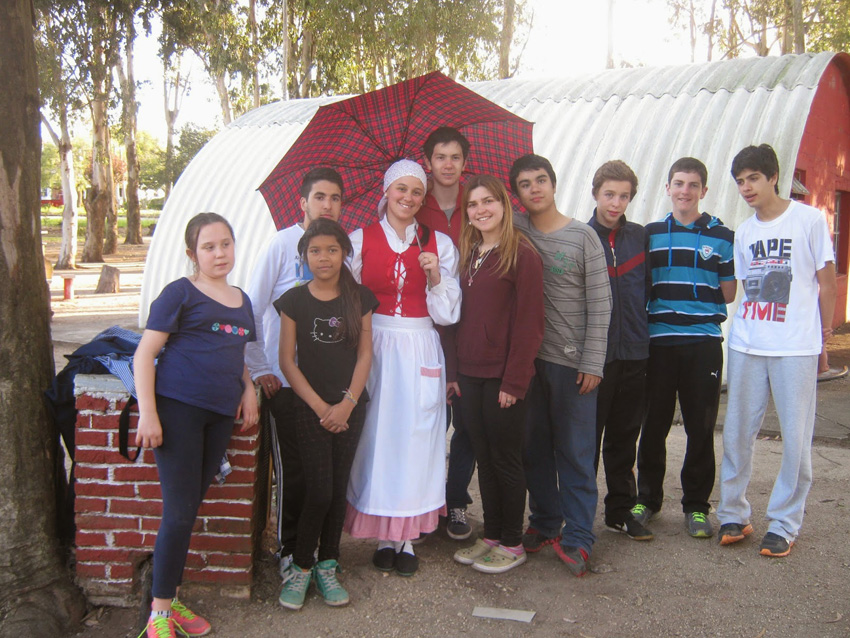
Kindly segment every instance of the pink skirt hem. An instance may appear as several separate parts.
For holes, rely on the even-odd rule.
[[[371,515],[360,512],[347,502],[346,518],[344,524],[344,531],[355,538],[370,538],[394,541],[414,540],[424,533],[426,534],[435,531],[438,525],[440,516],[445,516],[447,512],[445,505],[438,509],[420,515],[407,517],[395,517]]]

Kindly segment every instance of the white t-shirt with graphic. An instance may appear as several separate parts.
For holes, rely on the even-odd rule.
[[[736,278],[743,282],[744,297],[732,322],[729,334],[729,348],[744,353],[765,356],[799,356],[821,354],[822,341],[816,272],[835,259],[825,214],[813,207],[792,201],[784,213],[772,221],[762,222],[754,215],[742,223],[735,231],[734,256]]]

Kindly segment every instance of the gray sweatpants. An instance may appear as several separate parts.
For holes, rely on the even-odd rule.
[[[716,513],[721,524],[732,523],[746,524],[750,522],[751,507],[745,495],[751,476],[755,441],[771,394],[779,417],[783,446],[781,465],[767,507],[768,531],[792,541],[796,540],[803,518],[806,498],[812,482],[811,447],[816,409],[817,355],[770,357],[746,354],[728,349],[728,402],[723,434],[723,455],[720,477],[720,502]]]

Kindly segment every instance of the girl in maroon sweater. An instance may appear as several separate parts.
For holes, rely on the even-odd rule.
[[[502,573],[525,562],[526,556],[521,542],[526,490],[522,456],[524,423],[526,410],[524,399],[534,373],[534,360],[543,338],[544,322],[542,261],[528,240],[513,225],[513,213],[506,188],[495,176],[479,175],[471,178],[466,185],[463,198],[464,225],[460,237],[462,304],[455,345],[449,344],[447,357],[456,357],[457,365],[446,366],[457,376],[449,382],[449,393],[457,394],[478,463],[479,484],[484,512],[484,536],[471,547],[455,552],[454,559],[484,573]]]

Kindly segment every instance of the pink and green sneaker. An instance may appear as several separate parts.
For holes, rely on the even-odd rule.
[[[207,635],[211,630],[211,625],[207,620],[191,611],[175,597],[172,601],[171,607],[174,624],[178,631],[191,638]]]
[[[151,616],[145,628],[138,638],[178,638],[175,629],[175,625],[171,617],[159,616]]]

